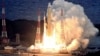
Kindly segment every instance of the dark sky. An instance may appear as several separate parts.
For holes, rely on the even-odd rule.
[[[5,0],[6,14],[6,18],[9,19],[13,20],[20,19],[21,19],[36,20],[37,18],[37,12],[38,10],[36,9],[40,8],[42,16],[44,11],[46,12],[46,10],[48,2],[52,2],[54,0]],[[92,22],[96,24],[96,23],[100,23],[100,0],[68,0],[66,1],[72,2],[76,4],[79,4],[84,7],[84,10],[87,15]],[[2,5],[2,0],[0,0],[0,10],[1,12],[1,6],[2,8],[1,3]],[[1,13],[0,12],[0,17],[1,17]]]

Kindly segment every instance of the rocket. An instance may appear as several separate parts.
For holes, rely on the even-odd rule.
[[[2,38],[2,43],[5,44],[7,44],[9,41],[7,34],[6,25],[5,15],[5,11],[4,0],[2,0],[2,33],[1,38],[2,36],[1,40]]]
[[[47,33],[47,28],[46,17],[44,12],[44,18],[43,16],[44,23],[43,27],[44,25],[43,29],[44,33],[43,34],[43,40],[44,38],[44,37]]]
[[[44,11],[43,22],[43,34],[42,41],[43,39],[42,43],[44,43],[44,41],[46,34],[46,29],[47,31],[46,27],[46,23],[47,25],[46,20],[45,13]]]
[[[61,22],[61,31],[62,29],[61,37],[62,35],[64,40],[65,38],[65,34],[64,27],[63,16],[63,9],[61,9],[61,19],[62,17]]]
[[[47,26],[45,14],[44,12],[44,19],[43,17],[44,23],[44,31],[46,34],[46,26],[47,28],[46,24]]]
[[[52,26],[51,23],[52,25],[51,21],[52,17],[51,18],[52,14],[51,4],[49,2],[47,10],[47,34],[49,37],[52,33]]]
[[[61,15],[63,18],[63,9],[61,9]]]
[[[40,8],[38,11],[38,20],[37,27],[36,36],[35,43],[40,43],[41,42],[41,38],[40,27]]]

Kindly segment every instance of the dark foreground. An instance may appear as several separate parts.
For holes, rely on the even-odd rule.
[[[39,53],[27,52],[17,52],[13,53],[11,52],[7,52],[7,49],[6,51],[5,49],[6,53],[2,51],[0,51],[0,56],[100,56],[100,51],[96,52],[89,52],[85,54],[87,55],[82,55],[76,54],[78,55],[74,54],[65,53],[61,54],[63,53],[58,54],[52,53]],[[82,52],[82,54],[83,54],[83,53]]]
[[[70,54],[38,54],[26,53],[18,53],[20,54],[17,53],[15,54],[0,54],[0,56],[74,56]]]
[[[96,52],[98,53],[89,53],[85,55],[78,55],[66,54],[39,54],[27,53],[19,53],[7,54],[0,54],[0,56],[100,56],[100,52]]]

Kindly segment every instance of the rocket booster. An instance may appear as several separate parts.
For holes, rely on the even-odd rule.
[[[51,20],[52,16],[51,18],[52,14],[51,4],[49,2],[47,10],[47,35],[49,35],[49,37],[52,33],[52,26],[51,23],[52,25]]]
[[[46,32],[46,23],[47,25],[46,21],[45,12],[44,14],[44,19],[43,17],[44,21],[44,32]]]
[[[40,31],[40,9],[38,12],[38,18],[37,29],[36,36],[35,43],[40,43],[41,41],[41,40],[40,36],[41,38],[40,34],[41,36]]]
[[[63,14],[63,9],[61,9],[61,19],[62,17],[61,21],[61,25],[62,33],[61,34],[64,40],[65,40],[66,35],[65,37],[65,30],[64,32],[65,27],[64,26],[63,16],[64,12]]]

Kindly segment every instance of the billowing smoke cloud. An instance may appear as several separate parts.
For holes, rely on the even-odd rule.
[[[52,20],[54,24],[53,23],[55,30],[56,28],[56,34],[57,40],[60,40],[56,42],[61,43],[65,43],[67,47],[67,51],[70,52],[74,51],[75,50],[79,50],[77,49],[81,48],[83,49],[87,47],[88,43],[90,38],[94,37],[98,32],[98,29],[94,27],[90,20],[88,18],[85,14],[82,6],[74,4],[73,3],[62,0],[55,0],[51,6],[52,10],[52,18],[53,16]],[[64,39],[62,35],[61,35],[62,33],[64,34],[65,38]],[[62,26],[64,30],[63,32],[62,31]],[[63,13],[62,17],[61,14],[62,13]],[[62,12],[61,11],[62,9]]]

